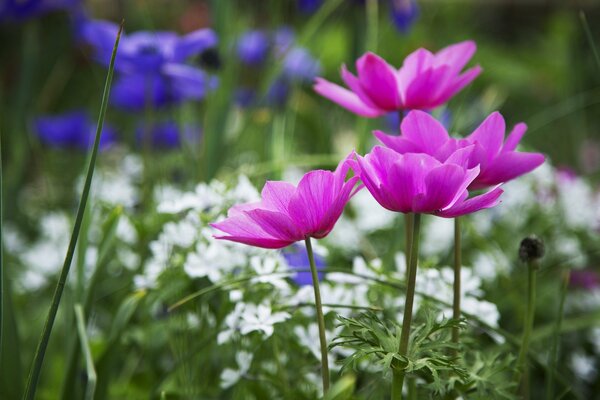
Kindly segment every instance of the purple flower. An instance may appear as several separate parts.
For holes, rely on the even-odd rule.
[[[150,137],[150,143],[153,148],[162,149],[171,149],[180,147],[183,142],[193,143],[198,141],[200,134],[199,128],[192,125],[187,125],[180,129],[176,123],[172,121],[157,123],[151,127],[140,125],[136,130],[136,139],[139,145],[143,146],[144,136],[149,133]]]
[[[298,0],[297,4],[298,6],[299,11],[306,14],[311,14],[318,10],[318,9],[321,5],[323,1],[324,0]]]
[[[58,148],[68,148],[86,150],[92,146],[94,141],[96,129],[96,123],[91,121],[87,115],[81,111],[74,111],[63,115],[38,117],[35,121],[35,129],[38,136],[43,143],[51,147]],[[116,141],[116,135],[114,130],[105,124],[102,133],[99,146],[99,150],[105,150],[112,146]]]
[[[45,13],[60,10],[67,10],[72,9],[80,5],[81,0],[2,0],[2,4],[0,6],[0,20],[23,20],[29,18],[38,16]]]
[[[401,128],[402,136],[391,136],[379,131],[373,133],[383,144],[399,153],[425,153],[444,163],[455,151],[462,148],[473,147],[467,167],[472,168],[479,165],[480,173],[470,184],[469,189],[480,189],[506,182],[531,171],[543,163],[545,158],[541,153],[516,152],[516,148],[527,128],[524,123],[517,124],[505,141],[505,120],[499,112],[492,113],[471,135],[464,139],[455,139],[450,137],[442,124],[427,113],[420,111],[413,111],[402,121]]]
[[[263,31],[257,30],[253,30],[246,32],[238,38],[237,45],[237,54],[241,61],[249,65],[258,65],[264,62],[268,55],[270,45],[268,36]]]
[[[187,100],[198,100],[203,98],[207,92],[215,87],[217,81],[198,68],[185,62],[218,44],[216,35],[211,29],[201,29],[183,36],[170,32],[154,32],[142,31],[122,36],[115,64],[115,68],[120,74],[114,86],[112,100],[115,105],[131,111],[140,111],[147,107],[159,107]],[[80,25],[80,34],[84,41],[94,47],[96,60],[108,66],[118,28],[116,24],[105,21],[89,21]]]
[[[471,58],[477,48],[473,41],[467,41],[449,46],[434,54],[422,48],[410,54],[405,60],[402,67],[398,70],[388,64],[380,57],[372,53],[365,54],[356,63],[358,76],[354,76],[343,65],[341,75],[349,90],[318,77],[314,88],[316,92],[356,114],[366,117],[377,117],[393,111],[412,109],[430,110],[443,104],[478,76],[481,71],[479,66],[474,67],[461,74],[463,68]]]
[[[389,210],[404,213],[426,213],[448,218],[452,218],[495,206],[502,192],[501,188],[495,188],[484,194],[469,199],[467,189],[479,174],[479,166],[467,168],[474,145],[456,150],[444,163],[425,153],[413,153],[401,154],[388,148],[377,146],[365,157],[357,156],[357,162],[353,162],[353,168],[369,191],[381,206]]]
[[[594,271],[590,269],[586,269],[584,270],[572,270],[570,273],[570,280],[569,282],[570,286],[590,291],[600,287],[600,276]]]
[[[418,17],[419,15],[419,9],[416,0],[391,0],[391,16],[394,23],[400,32],[406,34],[410,29]]]
[[[294,47],[285,56],[283,63],[283,75],[287,78],[291,80],[306,82],[311,82],[321,71],[320,62],[311,55],[306,49],[299,47]]]
[[[299,286],[312,285],[312,274],[309,272],[310,266],[308,255],[304,247],[297,245],[293,245],[286,248],[282,253],[287,263],[291,268],[293,270],[307,270],[296,273],[293,279]],[[315,265],[318,271],[324,269],[325,265],[325,259],[315,252],[314,255]],[[318,276],[320,281],[323,277],[323,274],[319,272]]]
[[[184,64],[172,64],[165,67],[162,74],[155,73],[139,74],[125,74],[118,77],[113,85],[111,93],[111,103],[121,109],[137,112],[142,111],[147,108],[158,108],[192,99],[197,100],[204,98],[206,92],[215,88],[217,83],[216,79],[209,76],[201,70]]]
[[[282,248],[309,237],[320,238],[327,236],[334,226],[348,201],[360,188],[355,187],[359,177],[346,178],[349,167],[348,158],[340,163],[335,171],[315,170],[304,175],[297,187],[289,183],[277,181],[268,181],[262,191],[262,198],[261,202],[240,205],[230,208],[227,219],[210,225],[225,233],[225,235],[214,236],[218,239],[223,239],[264,248]]]

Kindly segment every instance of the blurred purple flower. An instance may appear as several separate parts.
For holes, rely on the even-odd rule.
[[[215,87],[216,79],[210,77],[200,69],[185,62],[190,59],[217,45],[217,35],[211,29],[201,29],[183,36],[170,32],[156,32],[142,31],[122,36],[115,66],[120,75],[115,83],[112,100],[115,105],[131,111],[140,111],[147,107],[157,107],[178,103],[185,100],[198,100],[203,98],[207,91]],[[94,48],[96,60],[108,66],[118,28],[116,24],[106,21],[88,21],[80,25],[79,32],[83,41]]]
[[[574,288],[584,289],[589,291],[600,287],[600,276],[594,271],[590,269],[586,269],[582,270],[572,270],[570,273],[570,278],[569,285]]]
[[[321,69],[320,62],[311,55],[305,48],[295,47],[290,50],[285,56],[283,63],[283,75],[290,80],[306,82],[310,82],[320,73]]]
[[[280,27],[275,32],[273,39],[273,43],[275,51],[276,56],[280,57],[284,55],[290,48],[293,44],[295,39],[295,34],[291,28],[287,26]]]
[[[324,0],[298,0],[298,3],[297,3],[299,11],[306,14],[310,14],[313,13],[318,10],[318,9],[321,5],[323,1]]]
[[[308,256],[305,247],[295,244],[284,249],[282,253],[291,270],[308,270],[297,272],[292,279],[300,286],[312,285],[312,276],[310,270],[309,272],[310,266]],[[322,271],[326,265],[324,257],[323,257],[316,253],[314,253],[315,264],[318,271]],[[323,273],[319,272],[319,280],[323,280]]]
[[[416,0],[391,0],[391,16],[395,26],[396,26],[399,31],[405,34],[409,31],[415,22],[419,15],[419,9]]]
[[[237,55],[243,63],[250,65],[258,65],[264,62],[268,55],[270,45],[268,36],[262,30],[250,30],[241,35],[238,39],[237,44]]]
[[[209,76],[201,70],[185,65],[177,65],[173,64],[166,67],[163,74],[154,73],[142,74],[126,74],[119,76],[113,85],[111,96],[111,103],[116,106],[125,110],[136,112],[149,108],[158,108],[172,104],[177,104],[189,99],[199,100],[205,96],[206,92],[215,88],[217,83],[216,78]]]
[[[2,4],[0,4],[0,20],[23,20],[29,18],[36,17],[45,13],[60,10],[66,10],[73,9],[80,6],[81,0],[2,0]]]
[[[62,115],[38,117],[35,121],[35,129],[38,136],[43,143],[51,147],[87,150],[93,145],[96,128],[96,123],[90,120],[88,116],[82,111],[74,111]],[[116,141],[116,135],[115,130],[105,124],[101,135],[99,150],[103,151],[111,147]]]
[[[144,136],[149,129],[151,148],[160,149],[172,149],[180,147],[184,141],[192,143],[198,141],[200,134],[199,128],[192,125],[185,125],[182,129],[173,121],[167,121],[155,124],[150,128],[142,124],[136,129],[136,140],[141,147],[143,144]]]

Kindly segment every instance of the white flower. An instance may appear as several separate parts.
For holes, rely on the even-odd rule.
[[[240,351],[236,353],[236,361],[238,365],[238,369],[227,368],[222,372],[221,377],[221,388],[225,389],[230,387],[237,383],[249,370],[253,359],[253,354],[245,351]]]
[[[254,331],[263,332],[268,339],[273,333],[275,324],[280,323],[292,317],[288,312],[280,312],[272,313],[271,307],[265,304],[260,304],[256,306],[252,304],[248,304],[241,315],[240,332],[243,336]]]
[[[167,242],[184,248],[190,247],[197,239],[198,231],[198,226],[189,218],[187,218],[177,223],[171,222],[165,224],[162,234],[161,234]]]
[[[427,219],[427,223],[425,224],[421,242],[421,250],[424,256],[428,256],[437,255],[450,249],[454,242],[454,220],[446,218],[433,217]]]
[[[116,233],[117,238],[122,241],[128,244],[132,244],[136,242],[138,238],[137,232],[134,227],[129,218],[123,215],[121,215],[117,226]]]
[[[258,257],[260,256],[254,256],[250,258],[250,265],[254,271],[258,276],[252,279],[252,283],[267,283],[272,285],[279,290],[286,290],[290,287],[285,278],[285,276],[281,274],[277,274],[277,272],[285,272],[279,267],[285,263],[280,257],[274,256]]]
[[[595,357],[588,356],[585,354],[580,352],[576,352],[571,354],[570,365],[575,374],[579,379],[589,382],[593,381],[597,375],[596,361]]]

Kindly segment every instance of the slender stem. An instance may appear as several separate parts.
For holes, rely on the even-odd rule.
[[[454,291],[453,300],[453,318],[458,320],[461,316],[461,269],[462,265],[461,248],[461,229],[460,218],[456,217],[454,220],[454,274],[453,293]],[[452,342],[458,344],[459,342],[459,329],[456,325],[452,330]]]
[[[328,362],[328,355],[323,311],[322,307],[317,268],[316,267],[310,238],[308,236],[305,240],[306,248],[310,264],[313,285],[315,297],[315,303],[319,333],[321,352],[321,363],[322,367],[321,369],[323,385],[323,390],[324,394],[328,392],[330,382]]]
[[[413,214],[404,214],[405,224],[405,248],[406,276],[405,278],[408,282],[408,276],[409,266],[411,254],[412,238],[413,232],[414,218]]]
[[[528,292],[527,307],[524,325],[524,329],[521,346],[517,362],[517,372],[515,377],[517,381],[521,381],[526,364],[531,334],[534,323],[536,288],[536,281],[538,264],[537,259],[528,263]]]
[[[104,89],[100,111],[94,144],[89,160],[84,186],[73,229],[69,245],[65,259],[53,297],[46,321],[35,354],[31,370],[28,379],[24,399],[29,400],[34,399],[46,350],[67,278],[75,250],[90,190],[102,130],[107,107],[114,68],[114,63],[120,37],[122,31],[123,23],[121,23],[112,54]]]
[[[412,236],[411,253],[407,285],[407,289],[405,303],[403,320],[399,348],[398,353],[403,356],[407,356],[410,334],[410,328],[412,320],[412,311],[413,307],[415,290],[417,267],[417,263],[419,251],[419,242],[420,222],[421,214],[414,214]],[[397,400],[402,399],[402,390],[405,374],[404,370],[393,369],[392,390],[392,399]]]
[[[550,352],[549,376],[547,381],[546,394],[546,399],[551,400],[554,398],[554,385],[555,373],[558,355],[558,350],[564,311],[564,306],[568,289],[567,291],[570,278],[570,272],[568,269],[563,272],[563,277],[560,290],[561,290],[557,319]]]

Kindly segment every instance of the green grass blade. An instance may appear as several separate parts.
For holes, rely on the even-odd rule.
[[[77,328],[82,350],[86,363],[86,372],[88,380],[85,395],[85,400],[93,400],[96,386],[97,377],[90,348],[85,326],[86,325],[81,304],[78,303],[74,306]]]
[[[77,213],[76,219],[65,259],[53,297],[49,312],[35,353],[33,362],[27,383],[24,399],[29,400],[34,399],[43,363],[44,357],[58,309],[75,250],[89,194],[98,151],[101,134],[105,118],[112,79],[116,54],[123,25],[122,23],[116,38],[105,84],[96,132],[94,144],[89,161],[85,182]]]
[[[116,230],[123,210],[121,206],[117,206],[111,212],[104,223],[102,229],[102,239],[98,248],[98,259],[94,272],[91,277],[86,291],[83,297],[83,312],[84,316],[89,316],[92,310],[92,305],[97,286],[102,278],[106,276],[105,272],[105,268],[111,254],[114,254],[114,249],[116,234]],[[61,397],[63,400],[76,399],[82,394],[78,392],[77,381],[77,377],[80,353],[80,349],[75,342],[71,342],[69,351],[68,359],[62,391]]]
[[[585,33],[588,40],[591,48],[598,68],[600,69],[600,56],[599,54],[593,38],[593,35],[589,26],[585,13],[582,10],[580,13],[580,18],[582,22]]]

